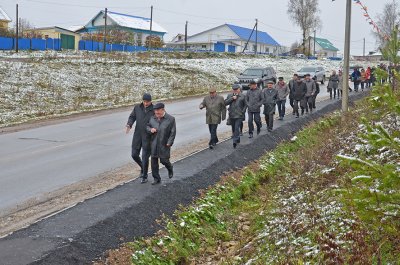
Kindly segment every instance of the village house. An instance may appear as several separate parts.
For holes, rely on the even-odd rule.
[[[257,50],[258,53],[275,54],[279,51],[280,44],[271,37],[268,33],[261,31],[254,31],[252,34],[252,29],[229,24],[225,24],[220,26],[210,29],[188,37],[187,42],[189,50],[199,50],[221,52],[228,52],[237,53],[242,52],[253,53]],[[167,43],[167,47],[178,49],[185,49],[185,40],[183,35],[179,34],[171,42]]]
[[[119,30],[129,32],[133,34],[133,44],[140,46],[144,45],[148,36],[158,36],[162,41],[167,31],[155,21],[152,22],[152,28],[150,31],[150,19],[142,17],[119,13],[111,11],[107,11],[107,30]],[[104,17],[105,11],[102,10],[97,14],[82,28],[75,32],[82,33],[97,33],[102,34],[104,31],[105,21]]]
[[[5,30],[9,28],[9,24],[12,20],[11,19],[4,10],[0,7],[0,29],[1,29]]]
[[[48,27],[36,28],[24,31],[24,34],[28,34],[31,33],[44,39],[60,39],[61,41],[61,49],[73,49],[78,50],[80,38],[80,34],[60,27],[54,26],[52,27]]]
[[[312,55],[315,49],[315,51],[315,56],[320,57],[324,57],[328,58],[333,57],[337,57],[339,49],[334,46],[329,40],[322,38],[318,38],[316,37],[314,42],[314,39],[314,38],[310,36],[307,40],[306,43],[306,48],[310,47],[311,49],[310,51]],[[314,44],[315,42],[315,48],[314,50]]]

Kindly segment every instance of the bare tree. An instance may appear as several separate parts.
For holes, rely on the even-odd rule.
[[[311,31],[321,27],[322,23],[318,14],[319,10],[319,0],[289,0],[287,13],[292,21],[301,28],[302,31],[303,43],[302,43],[304,54],[306,50],[305,44],[306,42],[306,38],[310,36]]]
[[[379,33],[375,31],[373,32],[376,39],[380,47],[384,47],[386,45],[387,41],[384,36],[391,36],[393,29],[398,25],[400,25],[400,6],[398,1],[396,0],[391,1],[393,2],[387,3],[385,4],[382,13],[380,13],[377,17],[377,19],[376,23],[380,31],[380,33]]]
[[[24,18],[20,18],[18,22],[19,29],[19,33],[20,37],[23,37],[25,33],[26,30],[34,29],[34,25],[26,19]],[[16,23],[14,23],[13,30],[14,28],[14,32],[16,32]]]

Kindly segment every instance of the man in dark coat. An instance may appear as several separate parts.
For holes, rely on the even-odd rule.
[[[270,81],[269,81],[266,88],[263,91],[263,97],[264,111],[265,119],[269,133],[273,130],[273,124],[276,105],[276,101],[278,100],[278,92],[274,87],[274,82]]]
[[[226,119],[226,108],[223,96],[217,95],[216,88],[211,88],[209,91],[209,95],[205,97],[199,107],[201,109],[206,108],[206,124],[208,124],[211,137],[210,136],[209,147],[211,149],[213,149],[219,141],[217,134],[217,130],[218,126],[222,121]]]
[[[246,97],[246,102],[248,109],[248,120],[249,134],[249,138],[253,138],[254,126],[254,122],[256,123],[257,129],[257,135],[261,133],[260,132],[262,127],[261,117],[260,114],[260,110],[263,103],[262,91],[258,88],[257,84],[255,81],[251,81],[250,84],[250,89],[247,93],[245,97]]]
[[[306,84],[299,78],[294,84],[292,89],[292,93],[294,101],[294,109],[296,116],[296,118],[299,118],[299,104],[302,109],[302,113],[304,113],[304,106],[301,105],[304,104],[304,98],[306,94],[307,90]]]
[[[288,84],[289,90],[289,96],[290,106],[292,107],[293,111],[293,113],[291,114],[295,115],[294,104],[294,100],[292,92],[293,91],[293,87],[295,83],[298,79],[298,75],[296,74],[294,74],[292,80],[290,80]]]
[[[235,149],[240,142],[240,127],[245,117],[245,113],[247,106],[245,96],[242,95],[240,90],[241,86],[235,83],[232,87],[232,93],[228,95],[225,101],[225,105],[230,107],[228,108],[229,116],[229,121],[232,127],[233,138],[233,146]]]
[[[305,102],[304,103],[306,111],[307,115],[309,111],[309,109],[311,113],[313,110],[313,100],[316,90],[316,82],[312,79],[311,78],[310,74],[306,74],[304,82],[306,85],[306,93],[304,99]],[[303,109],[302,111],[302,116],[303,114]]]
[[[151,134],[151,163],[152,173],[154,180],[153,185],[159,184],[161,182],[161,178],[159,172],[159,161],[165,166],[168,171],[169,178],[173,178],[173,167],[170,161],[171,151],[171,147],[173,146],[176,134],[176,123],[174,117],[166,113],[165,109],[165,105],[162,103],[157,103],[154,107],[154,116],[150,118],[150,120],[147,126],[147,131],[150,136]]]
[[[141,173],[142,183],[147,183],[149,161],[150,153],[150,136],[146,132],[146,127],[150,119],[154,114],[152,99],[151,95],[147,93],[143,95],[143,102],[140,104],[135,106],[129,117],[126,127],[126,134],[129,133],[134,123],[136,122],[135,130],[132,142],[132,148],[131,155],[134,161],[138,164],[141,169]],[[140,151],[142,154],[142,158],[140,158]]]

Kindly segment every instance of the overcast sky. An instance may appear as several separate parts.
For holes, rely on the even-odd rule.
[[[168,30],[165,41],[169,41],[178,33],[183,33],[185,21],[189,20],[189,35],[226,23],[252,28],[257,17],[260,22],[259,29],[267,32],[282,45],[289,46],[294,42],[301,39],[300,29],[289,20],[287,13],[287,0],[257,0],[239,1],[205,0],[198,1],[190,0],[130,0],[70,0],[66,1],[58,0],[1,0],[0,5],[8,13],[11,18],[15,20],[15,4],[19,3],[21,17],[25,18],[37,27],[48,26],[54,26],[67,27],[73,25],[84,25],[101,9],[107,7],[113,11],[141,16],[150,17],[150,6],[154,5],[154,20]],[[345,0],[319,0],[320,16],[323,23],[322,28],[317,33],[317,37],[323,37],[329,39],[342,53],[344,45]],[[363,51],[363,38],[366,37],[366,51],[376,50],[375,40],[371,32],[372,28],[366,21],[360,6],[352,3],[352,39],[351,54],[360,55]],[[377,14],[381,12],[385,3],[392,0],[363,0],[362,2],[368,7],[370,15],[375,19]]]

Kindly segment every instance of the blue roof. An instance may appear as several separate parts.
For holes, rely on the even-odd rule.
[[[252,31],[252,29],[237,26],[229,24],[225,24],[233,31],[242,39],[247,41],[249,38]],[[280,46],[280,44],[271,37],[268,33],[260,31],[258,31],[257,38],[258,43],[262,43],[275,46]],[[257,41],[256,40],[256,35],[254,31],[253,34],[250,40],[253,42]]]

